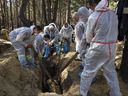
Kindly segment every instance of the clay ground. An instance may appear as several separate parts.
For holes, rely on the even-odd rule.
[[[100,73],[99,71],[96,77],[98,78],[95,84],[91,85],[90,91],[92,95],[93,96],[107,96],[107,92],[109,91],[109,86],[108,86],[106,81],[102,74],[101,70]],[[72,65],[69,67],[71,68],[70,71],[71,75],[74,80],[74,82],[72,86],[70,87],[69,91],[65,94],[63,95],[66,96],[79,96],[79,82],[80,80],[78,75],[79,69],[79,64],[80,62],[73,61]],[[122,96],[128,96],[128,85],[127,85],[124,83],[123,82],[120,78],[119,76],[119,80],[122,94],[124,95]]]
[[[40,84],[39,83],[40,78],[38,77],[40,72],[37,70],[35,70],[34,76],[34,80],[31,79],[32,76],[31,71],[27,70],[25,71],[21,69],[17,60],[16,55],[17,54],[8,54],[12,52],[12,48],[11,50],[7,50],[3,55],[0,55],[0,90],[0,96],[60,96],[62,95],[54,95],[56,94],[48,95],[44,95],[44,94],[40,92],[39,87]],[[80,80],[78,75],[80,62],[73,60],[69,67],[68,65],[68,70],[73,80],[73,84],[70,86],[69,90],[64,90],[64,94],[62,96],[79,96],[79,82]],[[93,96],[107,96],[107,91],[108,93],[109,88],[102,74],[102,71],[99,71],[97,75],[98,80],[97,81],[95,84],[91,85],[90,91],[92,95]],[[122,94],[124,95],[122,96],[128,96],[128,85],[124,84],[120,78],[119,76],[119,80]],[[120,57],[121,53],[119,49],[118,51],[117,58],[117,62],[120,63]],[[74,46],[73,49],[75,49]]]
[[[107,94],[109,90],[109,86],[108,86],[106,81],[103,75],[102,71],[100,71],[98,72],[96,77],[98,78],[95,84],[91,85],[90,92],[92,95],[93,96],[108,96]],[[79,85],[80,79],[78,75],[80,62],[74,60],[70,66],[69,69],[71,75],[74,80],[74,82],[72,86],[70,87],[69,91],[65,94],[63,95],[66,96],[79,96]],[[119,81],[122,94],[124,95],[122,96],[128,96],[128,83],[127,85],[123,82],[119,76],[118,77]],[[117,50],[116,63],[118,66],[121,62],[122,46],[122,43],[118,43],[117,46]]]

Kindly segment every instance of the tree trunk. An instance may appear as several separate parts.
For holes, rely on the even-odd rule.
[[[36,18],[40,24],[41,26],[42,22],[41,19],[42,21],[41,13],[41,9],[42,11],[41,6],[41,1],[39,1],[36,6],[37,8],[36,7],[37,11],[37,17]]]
[[[10,0],[10,14],[11,26],[12,30],[14,28],[13,23],[13,18],[12,5],[12,0]]]
[[[7,20],[6,19],[7,17],[6,12],[7,14],[6,9],[6,0],[4,0],[3,3],[4,16],[4,20],[5,28],[7,24]]]
[[[31,26],[32,25],[32,21],[28,20],[25,15],[27,4],[28,6],[29,0],[22,0],[22,3],[20,8],[19,17],[21,21],[23,24],[23,26]]]
[[[51,0],[46,0],[47,2],[47,11],[48,23],[51,23]]]
[[[53,17],[53,18],[52,22],[56,22],[57,15],[58,3],[59,0],[56,0],[54,4]]]
[[[70,19],[71,15],[70,12],[71,14],[71,7],[70,9],[71,1],[72,0],[68,0],[68,4],[67,17],[67,21],[66,19],[67,23],[71,24],[70,23],[70,21],[71,17]]]
[[[8,5],[7,7],[8,1],[6,0],[6,6],[7,18],[6,16],[7,24],[8,29],[10,25],[9,22],[10,21],[9,18]]]
[[[1,13],[2,21],[1,23],[2,27],[5,27],[5,16],[4,11],[3,4],[2,0],[0,0],[1,9]]]
[[[42,0],[42,18],[44,18],[44,22],[46,26],[48,23],[47,17],[46,14],[46,4],[45,0]]]
[[[35,25],[36,23],[36,4],[35,0],[33,0],[33,21]]]
[[[15,7],[16,11],[16,23],[17,27],[21,26],[19,25],[18,14],[18,0],[15,0],[16,8]]]
[[[27,10],[28,13],[27,17],[29,21],[31,20],[31,16],[30,7],[30,2],[29,2]]]

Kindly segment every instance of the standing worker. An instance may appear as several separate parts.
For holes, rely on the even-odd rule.
[[[122,60],[120,68],[120,75],[123,81],[128,84],[128,58],[127,60],[128,56],[128,32],[127,34],[128,30],[128,9],[127,11],[128,7],[128,0],[120,0],[117,7],[118,7],[117,13],[119,22],[119,26],[117,27],[119,27],[119,31],[118,40],[121,41],[125,41],[123,52]]]
[[[76,52],[78,52],[79,54],[78,54],[77,58],[78,60],[81,59],[80,56],[80,54],[79,56],[80,52],[81,46],[80,46],[83,35],[86,30],[86,24],[89,16],[89,12],[87,8],[85,7],[80,7],[78,10],[77,14],[79,19],[75,27],[75,34],[76,48]]]
[[[61,29],[59,34],[60,34],[61,39],[63,48],[65,53],[69,52],[70,50],[70,46],[72,38],[73,30],[73,28],[71,27],[72,26],[67,23],[65,23]]]
[[[112,96],[121,96],[117,75],[117,73],[115,69],[115,54],[116,44],[118,32],[118,20],[116,14],[108,8],[108,0],[90,0],[88,1],[90,6],[94,11],[90,16],[88,19],[86,34],[86,39],[89,44],[90,42],[90,46],[86,54],[85,61],[84,59],[85,64],[84,69],[81,75],[80,88],[80,94],[83,96],[87,96],[92,80],[96,75],[97,72],[102,68],[103,68],[103,72],[106,79],[110,87],[110,90],[109,95]]]

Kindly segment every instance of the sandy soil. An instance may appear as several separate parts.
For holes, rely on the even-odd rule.
[[[58,95],[54,93],[42,93],[40,90],[40,72],[39,68],[38,68],[34,70],[25,70],[21,68],[19,63],[17,59],[17,57],[15,51],[12,50],[14,49],[9,49],[11,50],[8,50],[2,54],[0,54],[0,96],[60,96],[62,95]],[[79,82],[80,80],[78,75],[80,62],[74,60],[70,65],[68,68],[69,73],[73,80],[73,84],[71,86],[67,86],[70,88],[68,90],[64,90],[64,94],[62,96],[79,96]],[[109,88],[102,74],[102,71],[99,71],[97,75],[98,80],[97,81],[95,84],[91,85],[90,91],[92,95],[93,96],[107,96],[107,91],[108,93]],[[120,85],[123,96],[128,96],[128,85],[124,84],[120,78],[119,76]],[[118,55],[122,54],[119,51],[118,50]],[[118,62],[120,62],[119,60]]]

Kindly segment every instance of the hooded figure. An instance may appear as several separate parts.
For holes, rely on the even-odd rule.
[[[58,42],[59,35],[59,31],[55,24],[54,23],[50,23],[49,25],[44,27],[44,35],[47,34],[49,34],[50,35],[51,45],[54,43]]]
[[[119,26],[117,27],[119,27],[119,31],[118,40],[120,40],[121,41],[125,39],[125,42],[123,52],[122,60],[120,68],[120,75],[122,79],[125,83],[128,83],[128,58],[127,60],[128,56],[128,0],[120,0],[117,7],[118,7],[117,13],[119,22]]]
[[[81,41],[83,37],[83,35],[86,30],[86,23],[88,19],[89,15],[89,12],[87,8],[86,7],[82,7],[78,9],[77,15],[79,18],[78,22],[75,27],[75,34],[76,48],[76,53],[77,51],[80,55],[81,49],[81,44],[80,46],[81,42]],[[78,57],[79,59],[79,54]],[[83,46],[82,45],[82,47],[83,47]]]
[[[59,34],[60,34],[61,39],[63,47],[65,53],[69,52],[70,48],[70,44],[72,39],[73,29],[74,28],[70,27],[72,26],[67,23],[65,23],[61,29]]]
[[[85,56],[84,65],[85,65],[83,71],[81,75],[80,88],[80,94],[83,96],[87,96],[88,91],[90,87],[92,80],[96,75],[96,74],[100,68],[103,68],[103,72],[106,79],[110,87],[110,91],[109,95],[112,96],[121,96],[121,94],[117,77],[117,73],[115,70],[115,63],[114,65],[115,59],[115,51],[117,38],[118,32],[118,20],[116,15],[113,11],[109,10],[108,5],[108,0],[89,0],[89,3],[91,7],[94,11],[90,16],[87,23],[86,38],[87,42],[90,43],[90,46]]]
[[[35,37],[33,43],[34,48],[37,54],[38,54],[42,51],[39,50],[41,50],[41,46],[43,42],[44,32],[43,34],[41,26],[35,26],[36,30],[35,34],[34,35]]]
[[[73,29],[72,29],[71,25],[70,25],[66,23],[67,24],[63,25],[63,27],[61,29],[59,34],[63,37],[61,38],[66,38],[70,40],[71,40],[72,36]]]
[[[28,63],[26,59],[25,50],[27,47],[29,51],[32,58],[32,62],[34,65],[34,55],[32,49],[31,50],[32,44],[32,40],[31,36],[33,32],[31,28],[27,27],[21,27],[16,29],[15,29],[9,33],[9,38],[13,46],[17,52],[18,58],[20,62],[20,63],[22,66],[23,67],[28,67]]]
[[[50,45],[50,54],[54,54],[52,53],[56,51],[57,55],[60,51],[60,47],[59,42],[60,38],[59,35],[59,31],[57,27],[54,23],[50,23],[49,25],[44,27],[44,35],[49,35],[50,37],[49,44],[47,45]],[[58,51],[58,49],[59,49],[59,50]]]

